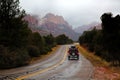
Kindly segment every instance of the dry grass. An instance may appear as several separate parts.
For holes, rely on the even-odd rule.
[[[109,66],[109,63],[103,60],[99,57],[95,55],[94,54],[94,53],[88,51],[84,48],[79,45],[77,45],[78,49],[84,57],[85,57],[92,63],[95,68],[94,74],[95,73],[93,77],[93,79],[98,80],[120,80],[120,67],[113,67]],[[102,75],[101,73],[102,70]],[[113,78],[114,77],[116,78]]]
[[[95,54],[88,51],[84,48],[78,45],[77,46],[82,55],[86,57],[94,66],[103,66],[107,67],[109,64],[109,63],[103,60],[99,57],[94,55]]]

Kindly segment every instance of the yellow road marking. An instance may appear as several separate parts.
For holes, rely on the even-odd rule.
[[[58,63],[45,69],[32,73],[28,74],[24,76],[19,77],[16,79],[14,80],[22,80],[26,78],[34,76],[48,71],[58,66],[64,62],[66,58],[67,54],[67,47],[63,58],[59,63]]]

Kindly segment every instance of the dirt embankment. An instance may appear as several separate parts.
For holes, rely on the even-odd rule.
[[[92,75],[93,80],[120,80],[120,74],[112,71],[108,68],[104,67],[100,66],[102,67],[98,66],[100,67],[95,67],[94,73],[93,77]]]
[[[120,80],[120,67],[111,67],[108,62],[107,62],[103,60],[99,57],[94,55],[95,54],[88,51],[84,48],[78,45],[77,48],[78,46],[78,48],[81,53],[82,54],[92,63],[94,67],[94,71],[92,77],[92,79],[90,80]]]

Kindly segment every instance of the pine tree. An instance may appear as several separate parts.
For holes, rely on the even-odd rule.
[[[19,4],[19,0],[0,0],[0,68],[9,68],[23,65],[28,63],[28,61],[30,58],[30,57],[26,48],[28,40],[28,37],[31,31],[28,29],[27,24],[23,19],[23,18],[25,15],[25,11],[20,9]]]
[[[25,46],[27,39],[27,37],[30,31],[28,28],[26,23],[24,23],[26,22],[22,20],[25,14],[25,11],[20,9],[22,8],[19,7],[19,0],[0,0],[0,45],[5,45],[3,46],[10,47],[8,46],[13,47],[18,47]]]

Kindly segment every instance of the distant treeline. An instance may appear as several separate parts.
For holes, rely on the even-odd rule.
[[[80,45],[81,45],[89,49],[90,51],[95,52],[95,55],[97,55],[101,57],[101,58],[107,60],[105,61],[111,62],[111,65],[118,66],[120,66],[120,15],[118,15],[114,17],[113,18],[112,13],[104,13],[101,17],[102,25],[101,23],[102,29],[103,30],[96,30],[95,28],[91,31],[85,31],[82,35],[81,37],[80,35],[79,41]]]
[[[42,36],[37,32],[33,33],[28,27],[27,21],[26,23],[23,19],[23,17],[26,15],[24,10],[21,10],[20,6],[19,8],[19,0],[4,0],[0,1],[0,68],[9,68],[16,67],[24,65],[29,64],[30,59],[34,57],[40,56],[41,55],[46,54],[50,51],[52,50],[50,49],[58,44],[63,44],[72,43],[73,41],[67,37],[63,34],[64,35],[60,35],[57,37],[53,37],[51,34],[47,36]]]

